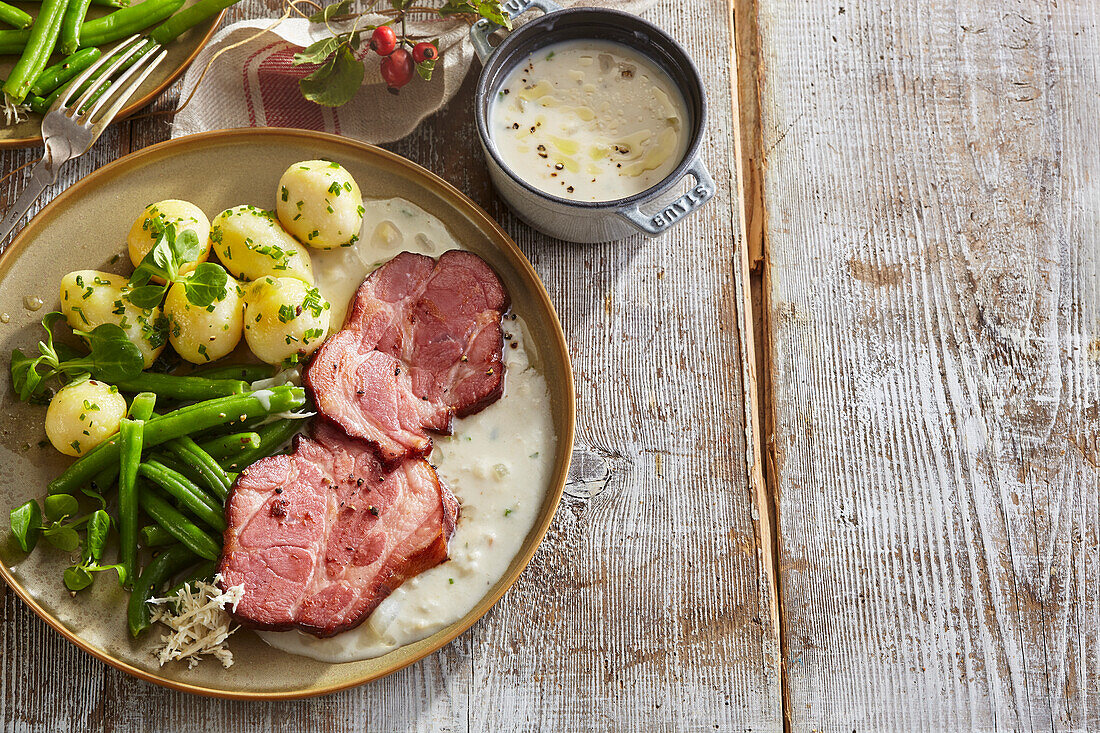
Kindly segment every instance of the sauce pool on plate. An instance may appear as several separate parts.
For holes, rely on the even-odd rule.
[[[551,44],[536,51],[510,71],[497,89],[489,111],[489,132],[502,161],[512,172],[539,190],[567,199],[582,201],[611,201],[646,191],[669,175],[684,158],[688,145],[688,111],[683,97],[669,76],[643,54],[616,42],[580,39]]]

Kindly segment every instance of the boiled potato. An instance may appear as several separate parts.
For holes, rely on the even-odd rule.
[[[130,259],[135,267],[144,259],[168,224],[174,224],[178,233],[190,228],[196,235],[203,246],[202,254],[193,262],[181,265],[180,273],[185,274],[193,270],[197,263],[206,261],[209,255],[210,247],[209,239],[210,223],[203,211],[193,204],[186,201],[171,199],[152,204],[145,209],[132,226],[127,239]]]
[[[81,270],[68,273],[61,280],[61,310],[70,326],[75,330],[89,331],[104,323],[118,324],[138,347],[142,354],[147,369],[163,350],[167,339],[167,321],[161,308],[143,309],[133,305],[125,296],[127,279],[121,276],[92,270]]]
[[[320,294],[318,289],[296,278],[286,277],[264,277],[248,286],[244,298],[244,335],[249,347],[258,358],[270,364],[288,365],[299,361],[319,348],[328,332],[330,317],[330,305]]]
[[[100,381],[88,379],[67,385],[59,390],[52,399],[47,409],[45,421],[46,434],[53,446],[64,455],[82,456],[118,431],[120,422],[127,412],[127,404],[116,388]]]
[[[163,308],[169,320],[169,340],[179,355],[191,363],[200,364],[219,359],[233,351],[240,341],[243,331],[243,290],[233,278],[229,277],[226,284],[226,295],[206,308],[188,302],[184,282],[177,282],[170,288]]]
[[[282,228],[274,213],[247,204],[222,211],[212,222],[210,236],[214,251],[230,273],[239,279],[258,280],[266,276],[299,278],[312,285],[314,276],[308,251]]]
[[[358,240],[364,212],[360,189],[347,170],[337,163],[321,160],[310,160],[296,163],[288,168],[281,177],[277,195],[277,214],[285,229],[301,242],[313,248],[326,249],[352,245]]]

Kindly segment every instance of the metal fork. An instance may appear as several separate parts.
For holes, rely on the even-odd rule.
[[[59,96],[42,120],[42,134],[45,148],[43,157],[32,170],[29,183],[0,223],[0,244],[4,243],[20,221],[46,188],[56,182],[62,165],[88,151],[125,104],[130,100],[147,77],[165,58],[167,51],[151,41],[136,35],[121,43],[74,79]],[[105,70],[81,95],[80,87],[106,66]],[[109,88],[97,98],[93,99],[95,92],[103,87],[105,82]]]

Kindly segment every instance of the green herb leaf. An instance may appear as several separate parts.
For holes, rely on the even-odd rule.
[[[95,565],[85,566],[86,571],[91,572],[100,572],[110,570],[115,570],[118,576],[119,585],[124,587],[127,583],[127,578],[126,569],[120,564],[115,564],[105,565],[93,564]]]
[[[227,273],[221,266],[214,263],[207,262],[199,264],[196,268],[184,281],[185,292],[188,302],[200,307],[206,307],[217,301],[221,301],[226,296]]]
[[[305,98],[320,105],[334,107],[343,105],[351,99],[360,88],[365,72],[363,62],[356,59],[346,44],[333,54],[324,65],[299,82],[301,92]]]
[[[27,401],[38,392],[44,377],[37,371],[38,366],[46,357],[40,356],[33,358],[24,355],[19,349],[14,349],[11,356],[10,369],[13,390],[17,393],[21,401]]]
[[[75,530],[68,526],[62,525],[54,525],[42,532],[43,537],[53,546],[65,552],[71,552],[77,549],[80,544],[80,539],[78,534]]]
[[[195,232],[189,228],[169,238],[169,245],[175,260],[177,267],[187,263],[194,262],[203,254],[203,246]]]
[[[168,289],[168,285],[147,284],[131,288],[126,293],[126,297],[131,303],[139,308],[146,309],[154,308],[160,305],[164,298]]]
[[[54,494],[46,497],[44,501],[45,517],[54,523],[66,517],[73,516],[79,511],[79,506],[75,497],[67,494]]]
[[[92,331],[89,337],[91,352],[90,358],[97,378],[110,383],[125,381],[136,377],[144,369],[144,359],[137,345],[133,343],[122,328],[114,324],[101,324]],[[67,362],[67,364],[74,364],[78,362]]]
[[[111,523],[110,516],[102,508],[92,514],[88,521],[84,552],[85,558],[98,561],[102,555],[103,550],[110,528]]]
[[[321,11],[309,17],[311,23],[327,23],[331,18],[347,14],[351,5],[351,0],[339,0],[339,2],[333,3],[327,6]]]
[[[83,590],[92,584],[93,580],[92,576],[84,566],[75,565],[65,569],[63,577],[65,586],[71,591],[76,592]]]
[[[38,503],[34,499],[29,501],[12,510],[10,514],[10,523],[12,531],[21,549],[25,552],[29,552],[33,550],[40,534],[42,517]]]

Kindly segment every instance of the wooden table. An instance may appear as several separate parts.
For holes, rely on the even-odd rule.
[[[751,365],[751,320],[742,305],[747,289],[739,246],[731,79],[734,73],[729,6],[712,1],[700,9],[703,18],[686,18],[680,6],[666,3],[647,14],[687,45],[707,76],[712,101],[707,160],[722,191],[703,213],[655,243],[636,238],[616,245],[571,246],[544,238],[514,219],[494,196],[481,160],[472,114],[473,74],[452,104],[391,149],[422,164],[457,186],[502,222],[536,267],[557,306],[572,351],[578,399],[578,441],[572,480],[547,539],[521,579],[490,614],[447,648],[382,681],[327,697],[299,702],[244,704],[190,697],[129,678],[67,644],[6,591],[0,628],[0,719],[13,729],[234,730],[573,730],[644,729],[688,730],[777,729],[781,724],[777,620],[768,556],[760,551],[771,530],[754,509],[756,493],[762,491],[747,364]],[[116,124],[45,199],[107,161],[169,137],[165,117]],[[31,150],[0,154],[0,174],[39,155]],[[229,19],[267,15],[262,0],[246,0]],[[18,174],[0,190],[7,201],[20,185]],[[153,107],[174,109],[176,91]]]
[[[450,106],[392,148],[449,179],[503,223],[540,272],[561,315],[577,374],[578,438],[567,496],[533,564],[494,610],[452,645],[387,679],[332,696],[300,702],[249,704],[192,698],[131,679],[70,646],[6,592],[0,622],[0,718],[10,730],[307,730],[1077,730],[1100,729],[1100,503],[1097,491],[1100,355],[1097,258],[1100,235],[1100,16],[1088,1],[1032,2],[709,0],[692,6],[662,2],[646,15],[686,44],[706,76],[711,102],[706,159],[722,190],[708,208],[660,240],[576,247],[549,240],[516,221],[495,197],[481,165],[470,106],[473,76]],[[164,117],[117,124],[47,197],[105,162],[169,136]],[[0,155],[1,174],[38,154],[31,150]],[[264,15],[264,0],[246,0],[231,19]],[[6,201],[19,185],[18,174],[0,189]],[[174,108],[176,91],[153,108]]]

